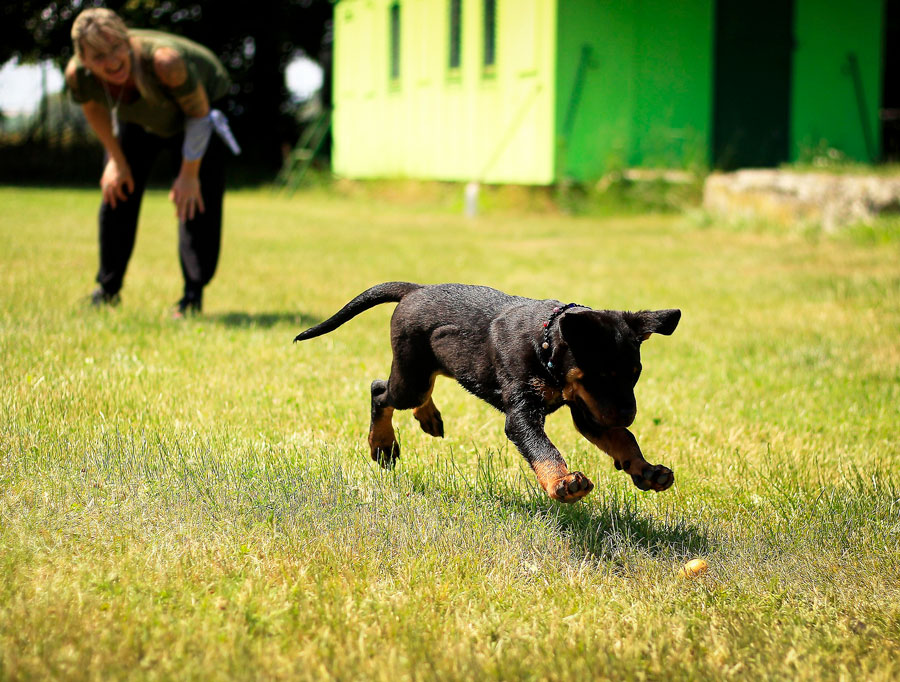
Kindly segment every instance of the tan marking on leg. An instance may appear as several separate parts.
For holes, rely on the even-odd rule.
[[[393,407],[385,407],[381,411],[379,416],[372,421],[368,438],[372,459],[385,467],[389,467],[399,455],[399,445],[396,440],[395,433],[392,425]]]
[[[440,373],[435,372],[430,378],[429,386],[423,403],[417,407],[413,408],[413,415],[420,424],[424,432],[435,437],[443,437],[443,425],[440,413],[436,407],[432,399],[432,394],[436,378]]]
[[[635,486],[642,490],[653,490],[660,492],[669,488],[674,482],[674,475],[670,468],[658,464],[654,465],[649,463],[645,460],[636,440],[626,429],[609,429],[600,437],[587,433],[582,434],[592,443],[604,451],[614,459],[616,468],[631,476]]]
[[[435,406],[431,397],[429,396],[426,402],[419,406],[413,409],[413,414],[415,418],[421,422],[421,421],[430,419],[437,410],[436,406]]]
[[[420,424],[424,432],[435,437],[443,437],[443,425],[440,413],[434,404],[430,395],[426,402],[422,405],[413,409],[413,415]]]
[[[535,462],[532,466],[540,484],[551,498],[564,503],[573,503],[585,496],[593,489],[593,484],[581,471],[570,472],[563,460]]]
[[[543,489],[549,493],[553,486],[559,479],[564,477],[570,473],[565,463],[560,461],[540,461],[532,464],[533,469],[539,482]]]
[[[616,464],[616,468],[628,474],[640,474],[648,464],[637,447],[631,447],[629,443],[612,438],[609,431],[605,431],[603,435],[599,437],[591,433],[581,433],[587,440],[608,454]]]

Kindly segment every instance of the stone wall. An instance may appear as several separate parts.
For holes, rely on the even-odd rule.
[[[703,207],[714,217],[732,220],[767,220],[786,224],[817,223],[826,231],[833,231],[844,225],[870,221],[883,212],[900,212],[900,177],[865,175],[852,175],[760,169],[752,169],[726,173],[714,173],[709,176],[704,185]]]

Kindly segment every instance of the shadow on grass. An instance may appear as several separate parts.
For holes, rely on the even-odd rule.
[[[205,318],[211,321],[228,327],[245,329],[254,328],[261,328],[266,329],[281,325],[290,326],[298,332],[321,321],[319,318],[300,312],[273,312],[251,313],[236,311],[210,315]]]
[[[687,518],[667,507],[656,513],[648,511],[641,505],[640,496],[653,494],[616,487],[603,490],[596,488],[585,500],[571,504],[564,504],[551,500],[526,473],[516,481],[499,474],[498,461],[504,459],[504,455],[489,452],[479,457],[474,481],[469,481],[450,456],[432,472],[406,471],[405,477],[416,492],[426,493],[437,486],[452,497],[469,496],[489,502],[499,502],[507,512],[526,514],[552,523],[561,535],[570,539],[583,553],[586,558],[613,560],[634,551],[657,557],[681,558],[707,552],[714,542],[709,531],[702,522]]]
[[[682,517],[673,517],[667,510],[661,518],[637,507],[634,495],[614,489],[601,494],[590,503],[577,503],[573,505],[563,505],[549,500],[533,499],[522,505],[538,515],[552,518],[562,534],[567,536],[584,551],[585,556],[606,559],[614,558],[628,551],[638,551],[656,557],[682,557],[708,552],[711,542],[709,533],[701,526]]]

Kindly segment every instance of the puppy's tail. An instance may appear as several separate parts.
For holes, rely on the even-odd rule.
[[[394,302],[398,302],[406,295],[412,291],[422,288],[422,285],[408,282],[386,282],[372,287],[361,293],[345,305],[330,318],[302,332],[295,337],[295,342],[316,337],[332,331],[359,314],[379,304]]]

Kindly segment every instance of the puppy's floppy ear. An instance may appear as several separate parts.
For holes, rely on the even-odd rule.
[[[642,341],[647,339],[651,334],[656,333],[667,335],[671,335],[677,326],[681,317],[681,311],[677,309],[669,309],[654,311],[641,311],[634,313],[626,313],[625,318],[628,324]]]
[[[604,321],[603,317],[598,311],[588,310],[566,312],[560,319],[559,328],[563,339],[577,356],[583,351],[593,353],[603,349],[605,345],[614,345],[615,333],[612,327]]]

